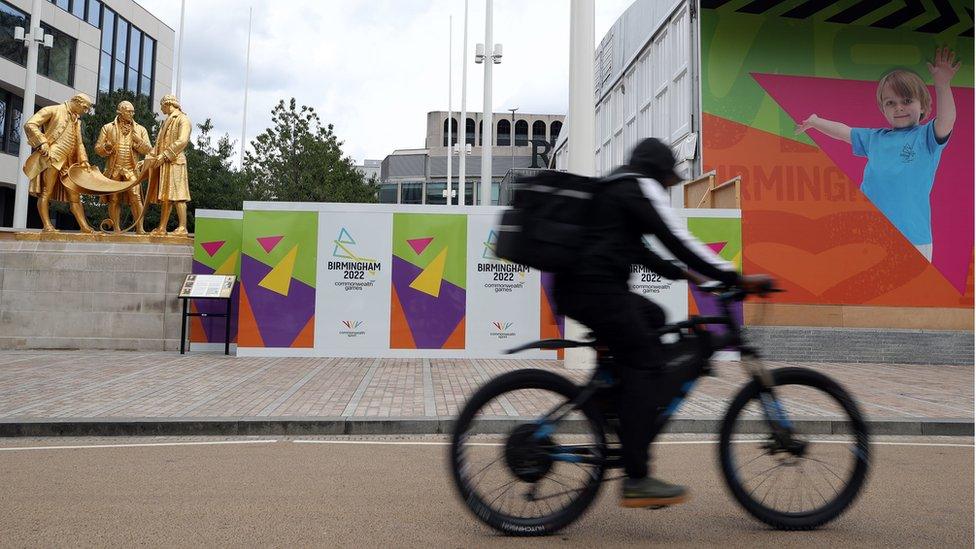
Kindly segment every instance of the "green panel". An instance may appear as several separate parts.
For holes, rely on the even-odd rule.
[[[727,242],[725,246],[719,254],[722,258],[734,263],[737,269],[741,271],[741,254],[742,248],[741,225],[741,219],[736,218],[689,217],[687,221],[689,231],[697,238],[705,243]]]
[[[294,246],[298,245],[298,252],[292,276],[315,288],[317,249],[317,226],[318,212],[266,211],[245,210],[244,214],[242,247],[243,253],[274,268]],[[282,240],[268,254],[258,241],[257,238],[283,236]]]
[[[213,269],[220,268],[230,255],[241,250],[241,239],[242,219],[217,218],[197,217],[195,223],[193,259]],[[226,241],[212,258],[203,248],[202,244],[216,241]],[[240,275],[240,260],[238,256],[235,270],[235,274]]]
[[[444,247],[448,247],[445,269],[444,279],[462,289],[466,288],[466,265],[467,219],[463,214],[408,214],[404,213],[393,215],[393,254],[398,257],[416,266],[423,268],[430,264]],[[431,242],[419,256],[407,242],[409,240],[433,237]]]
[[[733,2],[719,10],[705,9],[701,15],[702,107],[704,112],[812,145],[808,137],[794,135],[794,122],[763,92],[750,73],[763,73],[876,81],[886,72],[897,67],[911,68],[932,84],[925,60],[932,58],[937,45],[949,45],[962,57],[962,66],[953,80],[955,86],[973,87],[973,38],[957,36],[959,32],[973,25],[969,19],[938,35],[913,31],[934,17],[927,13],[895,29],[886,29],[826,22],[822,20],[850,6],[853,2],[844,2],[817,15],[821,18],[793,19],[778,16],[798,4],[794,2],[761,15],[736,13],[737,4]],[[874,21],[898,9],[900,3],[894,1],[890,6],[873,12],[865,21]]]

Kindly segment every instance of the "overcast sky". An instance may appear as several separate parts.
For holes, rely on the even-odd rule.
[[[239,0],[187,0],[181,95],[182,106],[195,123],[211,117],[218,134],[228,133],[239,142],[242,128],[243,88],[249,5],[254,7],[247,126],[248,142],[269,125],[271,109],[281,99],[295,97],[299,103],[315,107],[324,122],[333,124],[347,154],[360,164],[364,158],[381,159],[397,148],[424,147],[426,112],[448,109],[448,15],[453,15],[454,39],[453,110],[461,110],[461,52],[464,0],[288,0],[243,2]],[[524,112],[565,114],[568,103],[568,74],[569,0],[494,0],[493,40],[504,45],[503,63],[493,67],[493,108],[496,113],[515,106]],[[475,43],[484,42],[485,0],[469,0],[467,111],[483,111],[483,66],[473,63]],[[633,0],[596,0],[596,44]],[[180,4],[174,0],[139,0],[146,8],[178,32]]]

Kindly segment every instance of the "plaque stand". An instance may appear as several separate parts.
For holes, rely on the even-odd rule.
[[[231,275],[199,275],[191,274],[186,277],[178,297],[182,300],[181,332],[180,339],[180,354],[185,354],[189,349],[190,343],[187,337],[187,325],[190,317],[210,317],[225,318],[225,327],[224,354],[229,356],[230,334],[230,326],[232,309],[231,298],[233,289],[236,282],[236,277]],[[189,309],[190,299],[213,299],[226,301],[226,313],[192,313]]]

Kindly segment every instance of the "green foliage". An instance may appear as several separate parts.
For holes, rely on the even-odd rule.
[[[194,225],[194,209],[242,210],[243,201],[249,199],[246,193],[247,189],[245,174],[232,168],[231,164],[235,149],[235,144],[226,133],[217,139],[215,144],[212,133],[213,124],[209,118],[197,126],[197,138],[185,151],[191,188],[191,201],[188,207],[188,227],[191,233]]]
[[[376,202],[378,187],[374,180],[366,181],[363,175],[355,169],[353,161],[342,153],[342,144],[335,135],[331,124],[324,126],[314,109],[303,105],[299,108],[294,97],[287,103],[283,100],[272,110],[272,126],[259,135],[252,143],[253,151],[246,154],[245,173],[248,179],[248,194],[256,200],[330,202]]]

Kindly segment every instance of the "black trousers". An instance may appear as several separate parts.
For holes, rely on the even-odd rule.
[[[642,478],[647,476],[652,424],[659,408],[666,405],[674,395],[665,380],[661,344],[652,332],[665,324],[665,312],[656,304],[636,294],[628,292],[608,293],[589,293],[577,290],[572,292],[556,291],[558,313],[571,317],[592,330],[597,339],[609,348],[614,360],[615,368],[614,374],[619,378],[616,401],[621,427],[620,433],[625,471],[630,478]]]

